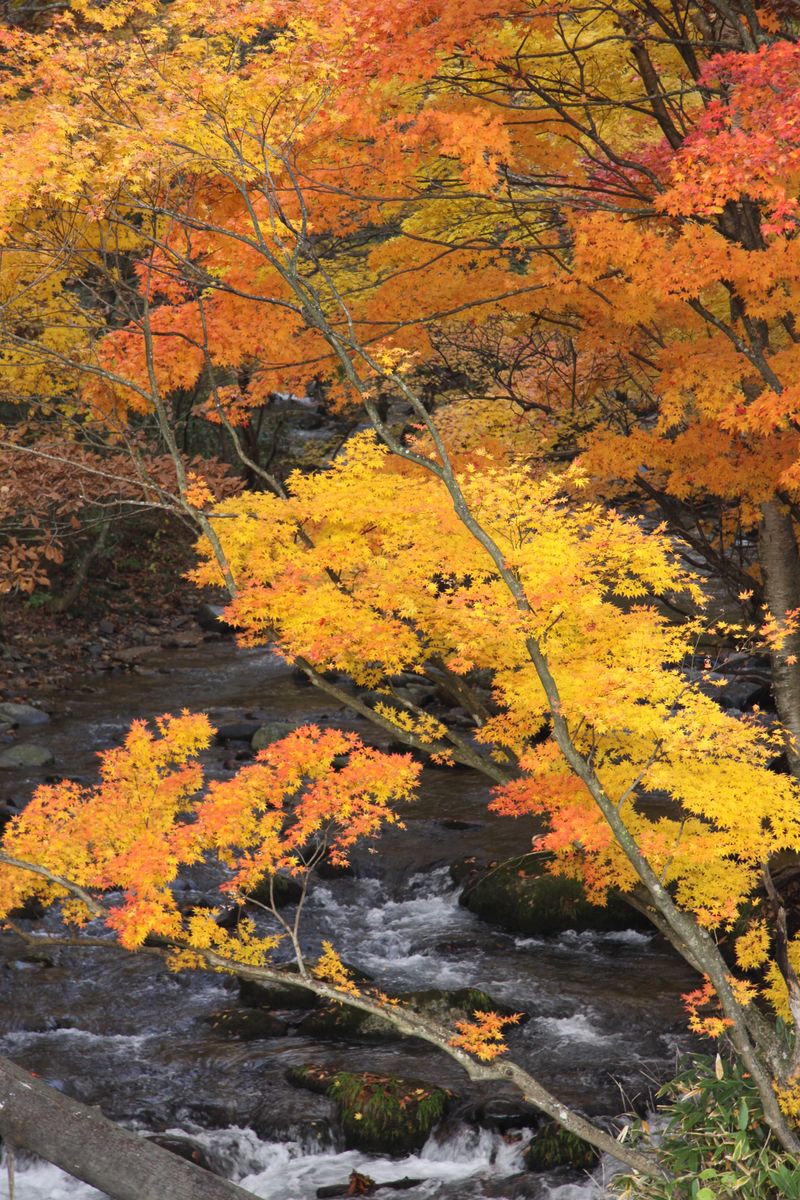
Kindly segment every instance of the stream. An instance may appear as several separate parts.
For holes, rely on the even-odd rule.
[[[415,1041],[320,1041],[296,1033],[245,1042],[231,1039],[210,1026],[212,1014],[239,1004],[236,980],[197,973],[170,974],[157,960],[120,953],[59,951],[41,962],[10,935],[0,937],[0,1051],[73,1097],[134,1128],[189,1135],[205,1148],[214,1166],[257,1196],[277,1200],[310,1200],[321,1185],[345,1182],[354,1168],[380,1182],[408,1177],[425,1181],[410,1190],[378,1194],[442,1200],[590,1200],[601,1195],[602,1163],[596,1179],[557,1172],[537,1176],[523,1170],[525,1136],[507,1131],[526,1117],[512,1090],[471,1086],[453,1063]],[[512,1054],[561,1097],[592,1115],[611,1116],[648,1100],[686,1042],[680,995],[694,986],[694,976],[659,938],[633,930],[605,934],[569,932],[551,939],[515,936],[496,929],[460,907],[448,864],[468,854],[502,858],[524,853],[530,845],[531,825],[487,813],[488,783],[474,771],[425,769],[419,800],[404,813],[407,828],[384,834],[377,854],[364,847],[354,855],[352,873],[316,881],[308,904],[303,937],[313,954],[328,937],[346,961],[368,972],[388,991],[476,986],[531,1016],[508,1039]],[[244,650],[222,641],[190,650],[162,650],[135,673],[110,674],[65,698],[50,725],[23,733],[53,749],[57,765],[41,773],[0,773],[0,801],[21,803],[43,776],[56,772],[88,783],[96,779],[96,752],[119,742],[132,719],[183,709],[208,711],[215,725],[250,718],[345,725],[380,746],[380,735],[351,720],[264,649]],[[392,1161],[343,1149],[331,1102],[286,1083],[286,1068],[307,1063],[386,1073],[450,1087],[461,1100],[418,1155]],[[16,1200],[98,1200],[101,1194],[46,1164],[24,1160],[17,1171]],[[227,776],[246,743],[229,743],[204,755],[209,775]],[[214,894],[214,874],[200,867],[181,881],[189,901]],[[0,1197],[9,1196],[4,1174]]]

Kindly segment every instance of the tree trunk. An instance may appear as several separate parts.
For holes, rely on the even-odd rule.
[[[110,526],[110,518],[102,518],[97,535],[85,550],[74,570],[72,579],[64,591],[56,600],[53,607],[56,612],[68,612],[78,600],[93,561],[105,546]]]
[[[171,1153],[153,1142],[121,1128],[105,1118],[99,1111],[68,1098],[43,1083],[7,1059],[0,1057],[0,1134],[10,1146],[28,1150],[108,1195],[113,1200],[252,1200],[252,1194]]]
[[[770,613],[780,628],[786,628],[786,615],[800,608],[800,559],[791,514],[777,499],[762,505],[762,520],[759,533],[759,557],[765,580],[765,595]],[[791,772],[800,780],[800,631],[790,629],[780,647],[772,651],[773,685],[778,715],[787,732],[786,750]]]

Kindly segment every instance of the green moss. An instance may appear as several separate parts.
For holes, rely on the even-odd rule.
[[[338,1104],[347,1148],[376,1153],[405,1154],[421,1149],[436,1124],[442,1119],[452,1095],[448,1090],[412,1081],[368,1073],[330,1072],[318,1066],[293,1067],[286,1075],[290,1082],[328,1096]]]
[[[478,916],[510,930],[536,936],[552,936],[570,929],[603,931],[623,929],[644,924],[644,919],[619,897],[611,894],[606,905],[601,907],[588,902],[578,881],[546,872],[546,862],[539,857],[526,857],[476,871],[467,880],[460,902]]]
[[[580,1169],[591,1169],[597,1161],[598,1154],[595,1149],[576,1135],[571,1133],[553,1120],[542,1126],[534,1136],[525,1153],[525,1161],[528,1169],[534,1171],[544,1171],[564,1166]]]

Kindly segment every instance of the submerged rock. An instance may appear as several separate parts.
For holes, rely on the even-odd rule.
[[[454,1096],[449,1090],[430,1086],[417,1081],[366,1073],[337,1072],[324,1067],[310,1065],[290,1068],[286,1077],[291,1084],[328,1097],[337,1103],[347,1148],[378,1154],[406,1155],[421,1149],[433,1129],[443,1117]]]
[[[55,760],[53,753],[49,748],[31,743],[22,743],[5,749],[0,755],[0,769],[40,768],[52,764]]]
[[[508,862],[480,866],[475,863],[457,863],[450,869],[454,879],[465,884],[459,902],[481,918],[514,932],[535,936],[552,936],[572,929],[604,932],[638,928],[651,928],[646,919],[617,895],[610,895],[606,906],[599,906],[588,902],[579,881],[547,873],[544,857],[525,856]]]

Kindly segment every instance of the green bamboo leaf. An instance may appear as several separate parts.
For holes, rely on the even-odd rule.
[[[746,1131],[749,1121],[749,1110],[746,1101],[742,1098],[739,1109],[738,1122],[738,1127],[740,1131]]]

